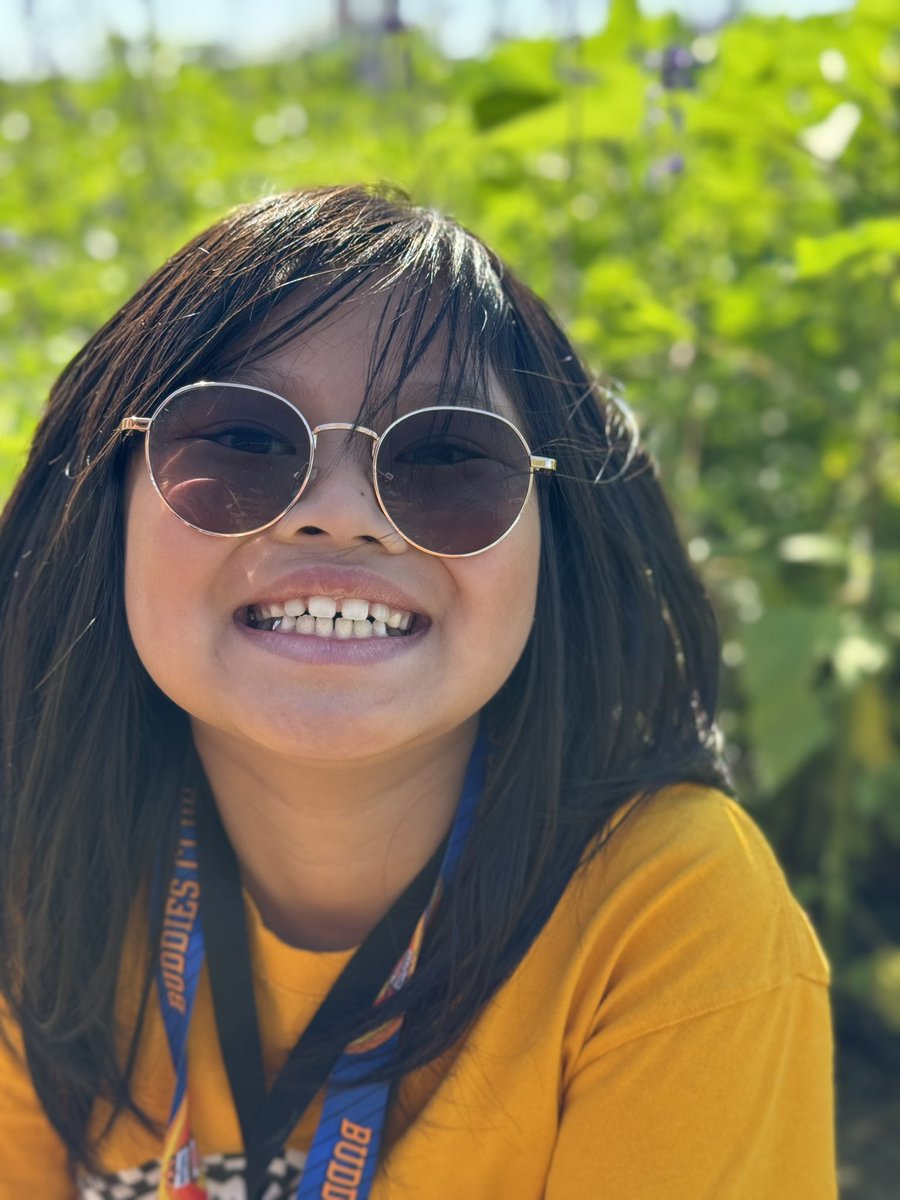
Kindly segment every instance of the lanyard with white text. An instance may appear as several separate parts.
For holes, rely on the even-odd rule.
[[[198,851],[198,800],[195,792],[187,791],[182,800],[177,851],[164,902],[156,981],[176,1082],[165,1140],[158,1200],[207,1200],[202,1163],[191,1130],[188,1111],[188,1030],[204,954],[205,931],[219,1034],[247,1151],[248,1200],[253,1200],[268,1161],[279,1151],[321,1083],[327,1079],[324,1107],[295,1195],[297,1200],[364,1200],[369,1194],[377,1163],[390,1086],[387,1082],[366,1082],[366,1078],[389,1062],[396,1050],[401,1019],[378,1028],[320,1062],[321,1074],[298,1079],[288,1068],[299,1050],[314,1047],[321,1017],[329,1030],[343,1013],[356,1011],[361,994],[377,1004],[400,989],[415,969],[428,921],[459,860],[484,784],[487,743],[482,733],[477,739],[468,764],[462,795],[441,859],[429,864],[355,953],[294,1050],[268,1095],[264,1094],[259,1036],[255,1023],[245,924],[237,920],[238,938],[231,925],[232,953],[228,955],[229,966],[237,960],[238,972],[217,993],[216,978],[222,979],[222,938],[227,929],[218,905],[200,921],[201,872]],[[414,929],[398,948],[394,939],[407,911],[413,911]],[[245,1003],[234,1005],[240,1022],[228,1029],[232,992]],[[229,890],[244,917],[239,882]],[[221,855],[238,881],[236,861],[231,853]],[[246,1080],[249,1096],[236,1094],[235,1078]],[[210,874],[204,854],[204,895]],[[204,820],[203,831],[205,849],[209,822]]]

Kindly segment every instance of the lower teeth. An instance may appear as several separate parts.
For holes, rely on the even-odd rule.
[[[339,637],[332,626],[331,632],[321,633],[314,631],[307,632],[306,636],[316,636],[341,640],[367,640],[373,637],[407,637],[410,631],[387,626],[384,633],[377,633],[373,628],[372,622],[370,620],[368,633],[359,634],[354,631],[351,635]],[[247,622],[251,627],[263,631],[281,631],[285,633],[304,633],[300,630],[290,629],[281,630],[283,618],[272,618],[260,621],[251,614]]]

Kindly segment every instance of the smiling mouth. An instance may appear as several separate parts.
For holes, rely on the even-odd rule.
[[[377,637],[406,637],[417,630],[421,622],[420,615],[355,598],[336,599],[328,597],[315,596],[308,599],[300,598],[278,603],[248,605],[238,616],[247,627],[262,631],[316,636],[341,640]]]

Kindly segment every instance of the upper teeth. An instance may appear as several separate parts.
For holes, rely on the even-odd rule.
[[[278,602],[255,606],[255,610],[261,620],[289,617],[298,618],[307,613],[314,618],[332,619],[340,612],[342,618],[351,621],[364,621],[371,616],[373,622],[382,622],[386,627],[404,630],[409,628],[413,614],[404,610],[394,609],[385,604],[357,598],[347,598],[337,599],[321,595],[307,598],[289,599],[282,603]]]

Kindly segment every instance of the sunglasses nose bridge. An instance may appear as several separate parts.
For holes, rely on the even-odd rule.
[[[329,422],[311,428],[312,442],[312,458],[311,469],[308,482],[313,483],[319,474],[319,469],[315,462],[316,454],[318,447],[318,434],[323,431],[343,430],[361,433],[372,439],[371,454],[371,459],[374,460],[375,449],[379,436],[376,432],[367,428],[346,422]]]
[[[312,430],[313,438],[316,439],[319,432],[330,430],[342,430],[353,431],[367,435],[377,442],[378,434],[374,431],[364,427],[345,422],[331,422],[316,426]]]
[[[407,549],[407,540],[394,525],[379,499],[373,478],[374,460],[380,435],[362,425],[356,425],[351,421],[329,421],[310,429],[312,440],[312,454],[307,475],[292,503],[278,520],[290,515],[296,505],[306,498],[312,508],[305,509],[308,520],[322,524],[322,528],[337,536],[340,525],[349,520],[370,522],[378,515],[378,526],[368,527],[368,538],[375,537],[391,554]],[[366,455],[368,485],[367,500],[361,501],[358,488],[346,493],[347,482],[340,464],[358,458],[352,448],[360,448],[359,460],[349,467],[350,472],[359,472],[362,468],[361,444],[344,437],[342,446],[331,445],[325,453],[323,467],[317,465],[318,434],[325,432],[364,433],[372,452]],[[337,467],[339,476],[329,484],[325,483]],[[356,499],[344,499],[333,509],[337,497],[349,495]],[[315,484],[320,485],[310,492],[306,489]],[[367,506],[365,513],[360,507],[363,502]],[[318,491],[325,485],[325,494]],[[386,526],[380,528],[382,520]]]

